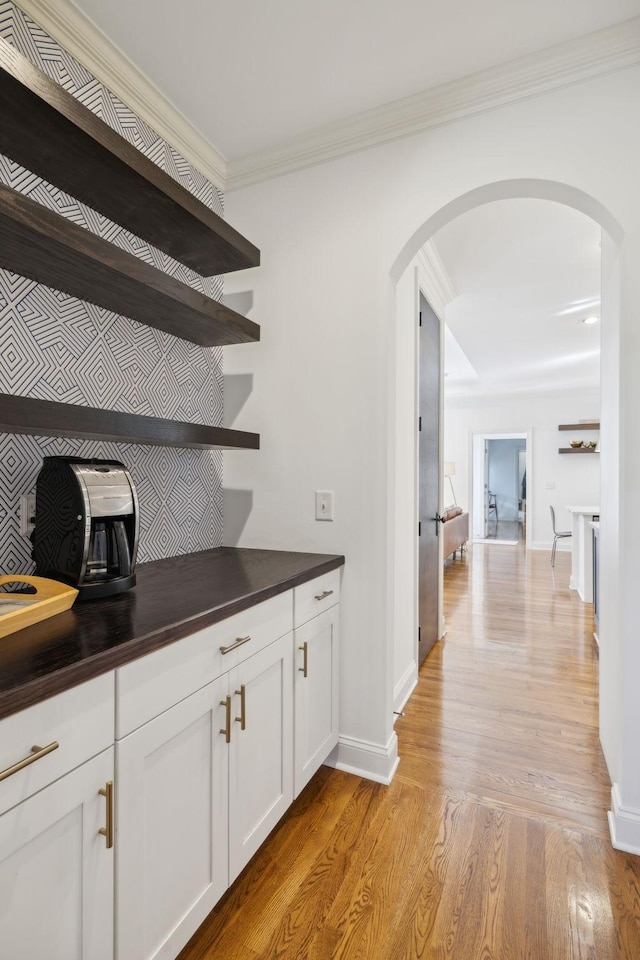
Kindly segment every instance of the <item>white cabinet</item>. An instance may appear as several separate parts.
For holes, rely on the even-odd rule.
[[[334,606],[295,630],[296,662],[295,677],[294,758],[294,797],[298,795],[327,757],[338,741],[338,606]]]
[[[117,823],[116,838],[118,853],[116,875],[117,902],[116,915],[116,956],[122,960],[175,957],[226,889],[228,876],[228,795],[227,786],[228,750],[222,730],[225,726],[225,702],[228,692],[228,677],[214,681],[149,722],[116,744]]]
[[[338,634],[339,570],[282,593],[106,674],[0,721],[0,770],[17,768],[0,782],[0,957],[15,960],[145,960],[173,960],[275,826],[338,740]],[[115,791],[115,847],[106,846],[107,797],[99,792],[111,780]],[[23,767],[35,746],[51,748]]]
[[[298,795],[338,742],[338,663],[340,574],[338,570],[294,588],[295,701],[294,720],[294,797]]]
[[[203,629],[197,631],[148,655],[139,658],[116,671],[117,698],[116,703],[116,739],[120,739],[201,687],[231,670],[240,662],[293,629],[292,595],[289,590]]]
[[[229,884],[233,881],[277,823],[293,800],[293,727],[292,634],[290,633],[239,665],[231,674],[230,693],[234,704],[229,759]]]
[[[10,716],[0,722],[0,956],[17,960],[113,960],[113,877],[114,849],[101,832],[113,827],[113,805],[107,801],[107,782],[113,783],[113,739],[114,677],[111,672]]]
[[[113,744],[114,677],[112,672],[95,678],[5,718],[0,721],[0,771],[8,770],[25,758],[31,759],[34,745],[50,750],[19,770],[0,780],[0,814],[22,801]]]
[[[113,748],[109,748],[0,816],[0,954],[16,960],[113,960],[113,848],[107,849],[105,836],[98,832],[107,826],[107,801],[99,792],[113,777]]]
[[[253,644],[246,637],[258,638],[259,631],[248,632],[246,625],[238,624],[239,637],[223,635],[223,647],[238,644],[233,668],[141,726],[116,743],[117,822],[116,921],[116,957],[121,960],[173,960],[221,896],[279,820],[293,799],[293,706],[291,597],[288,593],[288,633],[266,645],[249,656]],[[145,702],[164,702],[152,688],[160,676],[165,687],[164,658],[151,654],[148,659],[149,681],[145,685]],[[264,606],[267,614],[281,607],[284,600],[276,598]],[[183,675],[188,674],[188,664],[181,665]],[[128,696],[133,696],[133,687],[127,684]]]

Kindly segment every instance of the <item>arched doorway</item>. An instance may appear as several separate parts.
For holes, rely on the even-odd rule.
[[[602,388],[602,417],[604,436],[608,433],[615,451],[617,443],[619,402],[617,391],[618,268],[617,251],[623,239],[623,231],[619,223],[597,199],[574,187],[554,181],[519,179],[501,181],[480,186],[451,201],[427,218],[414,232],[401,249],[390,271],[392,289],[393,317],[388,336],[394,341],[389,370],[389,449],[394,451],[394,460],[389,466],[395,477],[389,488],[389,516],[398,516],[401,502],[412,496],[415,503],[415,439],[413,451],[407,445],[399,451],[396,435],[402,389],[406,405],[406,381],[415,376],[415,357],[411,358],[409,350],[398,347],[411,302],[405,288],[408,270],[422,248],[440,229],[461,215],[477,207],[499,200],[531,198],[556,202],[572,208],[594,220],[602,228],[603,280],[603,327],[612,331],[605,347],[606,356]],[[388,627],[394,648],[394,675],[393,696],[394,708],[398,709],[417,679],[417,659],[414,651],[417,628],[412,633],[397,615],[399,610],[417,610],[418,572],[414,538],[406,534],[417,527],[408,524],[403,528],[396,527],[389,543],[388,570],[391,597]],[[606,506],[616,503],[619,466],[616,456],[607,457],[605,451],[601,482],[603,509],[603,535],[617,550],[618,530],[618,512]],[[609,603],[604,606],[612,611],[618,605],[618,585],[613,571],[603,578],[601,589],[609,594]],[[605,635],[609,625],[600,621],[600,633]],[[410,661],[414,667],[411,681]]]

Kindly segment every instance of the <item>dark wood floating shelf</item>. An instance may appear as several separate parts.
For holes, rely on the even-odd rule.
[[[587,422],[572,424],[560,424],[557,428],[562,431],[587,430],[600,430],[600,424],[597,420],[592,422]]]
[[[207,297],[175,279],[8,187],[0,184],[0,267],[4,268],[70,295],[127,316],[144,324],[207,347],[259,340],[261,331],[258,325],[220,303]]]
[[[568,447],[570,448],[559,448],[558,452],[561,454],[591,454],[600,453],[594,448],[586,448],[584,447],[574,448]]]
[[[0,394],[0,431],[43,436],[51,436],[198,449],[260,449],[259,434],[121,412],[4,394]]]
[[[7,42],[0,39],[0,152],[147,241],[202,275],[211,275],[257,266],[261,260],[259,250],[58,84],[49,78]]]

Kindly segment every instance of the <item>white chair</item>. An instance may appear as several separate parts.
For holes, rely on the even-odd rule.
[[[556,528],[556,523],[555,512],[553,506],[550,506],[550,508],[554,538],[551,556],[551,565],[554,566],[555,562],[556,547],[558,539],[567,538],[572,536],[572,531],[558,531]]]

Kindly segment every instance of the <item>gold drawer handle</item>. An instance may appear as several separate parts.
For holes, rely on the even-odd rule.
[[[323,600],[333,594],[334,590],[326,590],[321,593],[322,594],[316,595],[315,596],[315,601],[319,601]]]
[[[303,666],[298,668],[298,671],[303,673],[303,677],[306,678],[308,677],[308,643],[305,641],[298,649],[303,652]]]
[[[240,722],[240,728],[243,732],[246,728],[246,688],[244,684],[242,684],[239,690],[235,690],[235,694],[240,696],[241,702],[240,717],[235,717],[236,722]]]
[[[31,755],[14,764],[0,772],[0,781],[4,780],[39,759],[59,748],[59,742],[55,741],[44,747],[33,746]]]
[[[100,788],[99,795],[106,797],[106,827],[98,829],[99,834],[105,836],[106,842],[106,849],[113,848],[113,781],[107,781],[104,788]]]
[[[238,638],[231,644],[227,646],[221,646],[220,649],[221,654],[224,655],[238,648],[238,647],[251,640],[251,635],[246,635],[248,636]]]
[[[229,694],[224,700],[220,701],[220,705],[225,707],[225,728],[220,729],[220,734],[225,734],[225,740],[227,744],[231,742],[231,696]]]

